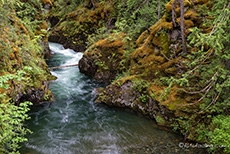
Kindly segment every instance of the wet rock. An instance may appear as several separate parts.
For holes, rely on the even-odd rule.
[[[116,36],[112,39],[108,38],[99,41],[95,43],[90,47],[87,49],[82,58],[79,62],[79,66],[80,72],[93,77],[96,80],[102,82],[110,82],[115,79],[117,73],[122,72],[127,65],[129,65],[128,63],[128,59],[125,59],[124,52],[124,47],[125,43],[122,40],[125,35],[126,34],[121,34],[117,36]],[[123,62],[121,66],[121,61],[123,61]]]
[[[172,30],[172,32],[170,34],[170,40],[175,42],[176,41],[178,40],[181,35],[180,31],[178,30]]]
[[[79,62],[79,66],[78,64],[81,73],[83,73],[89,76],[92,76],[92,78],[95,74],[97,70],[97,67],[94,62],[92,58],[90,58],[85,55],[84,54],[82,58]]]
[[[49,40],[49,41],[58,43],[62,44],[64,48],[70,48],[77,52],[84,52],[86,48],[86,43],[76,44],[74,44],[72,40],[71,40],[66,36],[64,36],[62,32],[57,31],[53,31],[52,34],[50,34],[48,38]],[[78,38],[79,40],[83,40],[84,43],[86,40],[86,36],[78,34]]]
[[[146,101],[142,100],[141,97],[143,97],[143,90],[139,91],[141,90],[136,89],[134,83],[131,81],[126,81],[124,84],[120,85],[116,84],[112,84],[106,87],[102,93],[99,96],[96,101],[96,103],[102,103],[106,104],[110,106],[122,107],[123,108],[128,108],[132,110],[143,114],[151,118],[155,119],[158,117],[157,119],[160,119],[160,121],[155,121],[160,125],[161,125],[169,127],[169,124],[166,119],[168,119],[166,110],[161,107],[158,102],[154,101],[152,98],[148,97],[147,96]]]

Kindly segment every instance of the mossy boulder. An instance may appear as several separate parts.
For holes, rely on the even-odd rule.
[[[116,34],[111,34],[111,38],[107,38],[103,40],[100,40],[87,49],[84,54],[82,59],[79,62],[79,66],[80,72],[93,77],[95,79],[99,81],[106,82],[110,82],[115,79],[116,75],[121,72],[124,71],[124,68],[127,68],[128,62],[127,58],[124,54],[125,50],[125,44],[123,41],[125,34],[121,33],[121,34],[114,35]]]

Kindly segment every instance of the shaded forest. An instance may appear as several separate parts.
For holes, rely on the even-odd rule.
[[[190,142],[206,143],[215,146],[207,148],[210,153],[216,153],[221,152],[230,153],[230,105],[229,101],[230,85],[230,25],[230,3],[226,0],[144,0],[90,0],[86,1],[78,0],[1,0],[0,15],[0,43],[0,71],[0,116],[0,153],[11,153],[18,152],[19,143],[27,140],[24,134],[32,132],[23,126],[23,122],[30,117],[26,114],[30,105],[53,100],[53,96],[49,88],[49,81],[57,79],[50,72],[45,61],[50,55],[48,41],[57,42],[63,44],[65,48],[71,48],[78,52],[85,52],[79,63],[80,71],[98,81],[108,83],[107,87],[98,89],[99,95],[95,103],[102,103],[114,107],[128,108],[153,119],[158,125],[172,130],[184,136],[184,140]]]

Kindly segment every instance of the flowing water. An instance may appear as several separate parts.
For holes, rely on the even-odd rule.
[[[97,87],[103,86],[90,78],[80,73],[78,67],[68,67],[52,70],[52,74],[58,77],[58,79],[50,83],[50,88],[56,99],[50,104],[47,103],[39,106],[33,107],[30,112],[31,119],[26,122],[27,127],[33,131],[33,134],[28,135],[28,142],[24,143],[20,151],[23,154],[103,154],[154,153],[202,153],[202,150],[180,148],[179,143],[183,141],[182,137],[172,133],[158,129],[154,122],[141,116],[123,109],[111,108],[104,105],[96,104],[94,103],[95,97],[94,89]],[[47,63],[50,67],[53,66],[69,65],[78,63],[83,54],[74,52],[73,50],[63,48],[62,45],[55,43],[50,43],[50,49],[56,54],[51,57]]]

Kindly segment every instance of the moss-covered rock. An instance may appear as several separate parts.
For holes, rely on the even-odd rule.
[[[182,56],[183,54],[181,46],[182,42],[181,38],[180,23],[180,7],[178,2],[175,6],[176,27],[173,27],[172,18],[172,4],[175,0],[171,0],[166,6],[166,12],[161,19],[147,30],[142,33],[136,41],[136,50],[129,55],[128,68],[124,76],[113,81],[113,83],[105,88],[96,101],[98,103],[104,103],[111,106],[126,107],[154,118],[159,125],[166,126],[170,126],[176,123],[175,119],[181,117],[188,117],[194,114],[199,107],[195,102],[199,99],[199,95],[186,93],[181,85],[172,84],[169,89],[167,83],[163,82],[162,78],[179,77],[188,69],[183,62],[189,60]],[[113,54],[117,55],[117,46],[113,46],[113,40],[111,44],[105,40],[100,40],[88,49],[91,52],[86,52],[81,60],[80,65],[81,72],[93,76],[96,80],[105,81],[112,75],[110,74],[119,73],[120,69],[116,63],[122,61],[122,54],[111,62],[108,62]],[[207,1],[200,1],[193,4],[189,1],[184,1],[185,11],[185,37],[189,36],[191,27],[202,27],[202,21],[198,17],[198,13],[196,8],[202,5],[207,5]],[[196,136],[196,131],[192,131],[185,135],[192,140],[191,136]],[[103,45],[104,44],[111,46],[108,50],[104,50]],[[196,48],[188,48],[189,52],[194,52]],[[203,29],[208,31],[209,27],[204,26]],[[101,66],[96,61],[100,61],[102,65]],[[210,47],[206,47],[207,51]],[[111,70],[115,68],[115,72]],[[111,64],[115,65],[113,68]]]
[[[95,33],[95,30],[103,26],[102,25],[102,24],[107,22],[108,20],[112,18],[113,4],[111,3],[96,3],[96,2],[91,5],[91,1],[85,5],[85,4],[78,6],[75,11],[71,12],[67,14],[63,17],[57,16],[53,16],[53,22],[51,23],[55,23],[55,21],[59,21],[55,26],[51,28],[49,38],[50,41],[61,43],[65,48],[69,48],[73,49],[77,52],[81,52],[85,51],[86,47],[86,43],[87,37],[91,34]]]
[[[101,40],[95,43],[89,48],[88,48],[84,54],[82,59],[79,62],[79,66],[80,72],[84,73],[91,76],[95,79],[99,81],[106,82],[110,82],[115,79],[115,78],[117,74],[123,72],[125,67],[126,69],[128,66],[128,60],[126,59],[125,52],[125,44],[123,41],[125,34],[121,33],[116,35],[114,34],[111,35],[112,38],[107,38],[103,40]]]

